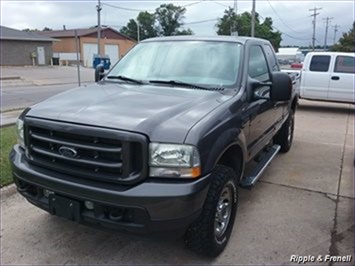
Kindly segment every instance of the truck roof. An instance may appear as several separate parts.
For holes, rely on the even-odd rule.
[[[222,35],[214,36],[203,36],[186,35],[182,36],[172,36],[162,37],[150,38],[143,41],[141,42],[147,42],[168,41],[207,41],[228,42],[232,42],[245,44],[248,40],[255,40],[266,43],[269,43],[269,41],[263,39],[257,38],[247,37],[227,36]]]
[[[338,55],[349,56],[353,56],[354,58],[355,54],[354,52],[310,52],[306,54],[309,55]]]

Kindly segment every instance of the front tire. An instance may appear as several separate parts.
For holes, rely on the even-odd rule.
[[[211,257],[216,257],[223,251],[227,244],[233,228],[238,202],[238,193],[235,172],[229,167],[218,165],[214,170],[211,177],[211,183],[202,212],[197,220],[190,226],[185,235],[185,243],[188,248],[200,254]]]
[[[294,127],[295,121],[294,116],[294,112],[291,108],[289,116],[282,126],[278,133],[275,135],[274,139],[274,143],[280,145],[281,147],[280,151],[284,153],[288,152],[290,149],[292,145],[294,132]]]

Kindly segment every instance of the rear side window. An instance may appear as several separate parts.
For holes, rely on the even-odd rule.
[[[329,69],[330,61],[331,57],[330,56],[320,55],[316,55],[312,57],[312,58],[310,66],[310,71],[319,72],[327,72]]]
[[[354,57],[346,56],[337,56],[336,59],[335,67],[334,72],[343,73],[354,73],[355,69],[354,65],[355,59]]]
[[[259,46],[252,46],[250,50],[249,67],[249,71],[248,73],[250,77],[257,80],[262,82],[270,80],[270,78],[268,70],[267,62],[261,47]]]

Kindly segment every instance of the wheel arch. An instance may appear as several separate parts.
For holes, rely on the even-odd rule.
[[[223,165],[232,168],[235,173],[238,180],[238,183],[241,179],[244,171],[245,159],[245,155],[243,149],[240,144],[240,143],[236,142],[232,143],[225,148],[216,159],[214,167],[216,167],[216,165]]]
[[[291,104],[291,109],[294,113],[295,112],[298,104],[298,98],[296,97],[295,96]]]

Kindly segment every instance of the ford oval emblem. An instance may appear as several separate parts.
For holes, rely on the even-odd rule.
[[[59,148],[59,153],[63,156],[70,158],[75,158],[78,154],[78,152],[73,148],[63,146]]]

